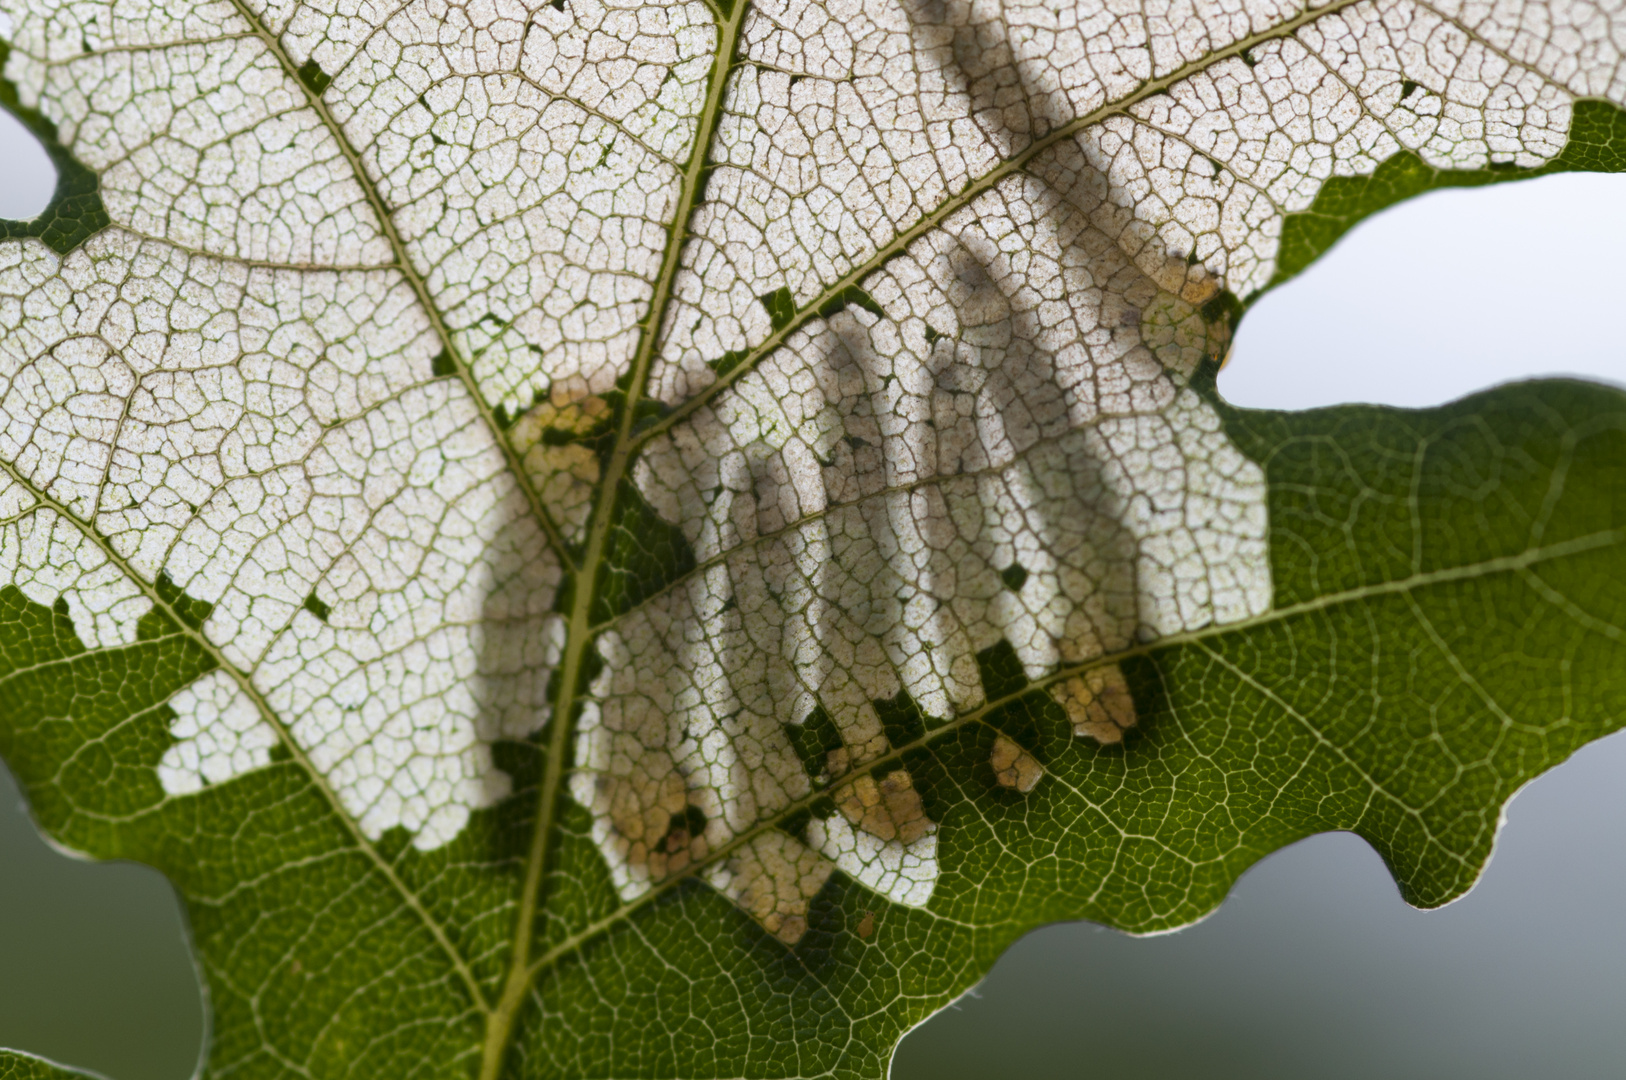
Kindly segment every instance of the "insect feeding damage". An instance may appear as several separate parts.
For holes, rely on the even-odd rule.
[[[1092,738],[1105,746],[1122,742],[1125,731],[1136,724],[1137,716],[1134,701],[1121,669],[1116,665],[1093,669],[1065,681],[1053,690],[1054,695],[1066,710],[1076,736]]]
[[[1038,759],[1005,734],[998,734],[991,752],[990,761],[997,781],[1002,788],[1014,789],[1025,794],[1033,790],[1044,775],[1044,769]]]

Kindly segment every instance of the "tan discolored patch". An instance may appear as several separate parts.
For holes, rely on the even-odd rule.
[[[837,791],[834,796],[837,807],[852,824],[885,841],[898,840],[905,845],[913,843],[933,828],[933,824],[926,815],[921,798],[907,769],[895,769],[878,782],[869,773],[860,776]]]
[[[705,874],[707,882],[745,911],[765,929],[786,945],[795,945],[807,931],[807,908],[834,868],[831,862],[799,841],[783,833],[774,831],[763,833]]]
[[[826,775],[829,780],[838,779],[866,763],[879,757],[889,749],[889,743],[885,734],[879,734],[858,745],[837,747],[827,753]]]
[[[582,539],[595,487],[600,475],[600,461],[590,446],[575,441],[591,434],[609,420],[610,406],[602,397],[591,396],[571,401],[556,393],[555,398],[540,402],[515,420],[507,435],[521,457],[525,468],[542,499],[571,540]]]
[[[1119,667],[1113,665],[1095,669],[1067,680],[1053,689],[1054,696],[1067,711],[1076,736],[1093,738],[1103,744],[1116,744],[1122,740],[1124,732],[1138,721],[1135,706],[1126,681]]]
[[[866,910],[856,926],[855,932],[860,939],[867,940],[874,935],[876,919],[873,911]]]
[[[1044,767],[1034,756],[1006,735],[999,733],[992,748],[990,760],[998,783],[1003,787],[1012,788],[1023,793],[1032,791],[1044,774]]]
[[[644,869],[652,882],[684,872],[694,860],[704,858],[709,848],[704,836],[690,829],[686,821],[687,796],[681,775],[675,771],[658,778],[646,774],[635,778],[641,784],[601,785],[609,794],[610,815],[616,831],[624,842],[627,862]]]

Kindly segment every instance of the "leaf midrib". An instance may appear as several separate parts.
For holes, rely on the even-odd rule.
[[[575,714],[581,693],[583,661],[595,637],[591,621],[598,575],[614,519],[617,493],[640,444],[632,434],[670,302],[692,216],[703,184],[705,166],[722,112],[722,98],[733,69],[738,31],[750,6],[745,0],[737,0],[731,16],[716,19],[717,42],[708,77],[707,92],[683,176],[649,310],[642,321],[638,348],[629,371],[615,438],[599,481],[582,558],[577,566],[565,647],[554,676],[558,695],[552,713],[538,807],[503,991],[489,1016],[479,1080],[498,1080],[516,1021],[531,988],[534,971],[529,952],[536,937],[535,920],[541,905],[545,868],[555,828],[555,816],[563,794],[564,765],[574,731]]]

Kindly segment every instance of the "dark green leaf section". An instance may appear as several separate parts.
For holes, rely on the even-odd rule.
[[[794,300],[788,288],[781,287],[773,292],[759,297],[769,316],[772,327],[776,332],[784,329],[794,321],[796,313]]]
[[[828,755],[844,745],[838,729],[826,709],[821,705],[799,724],[787,724],[784,729],[809,778],[819,783],[828,773]]]
[[[313,589],[308,595],[303,604],[304,609],[323,622],[327,622],[331,613],[331,607],[320,599]]]
[[[1552,381],[1503,389],[1427,413],[1350,407],[1298,415],[1224,410],[1229,433],[1269,471],[1278,604],[1297,611],[1122,659],[1141,720],[1115,748],[1074,737],[1063,711],[1027,682],[1008,643],[979,656],[987,689],[1015,695],[904,758],[939,825],[941,877],[927,911],[895,907],[837,873],[813,904],[808,935],[788,950],[710,889],[690,883],[668,893],[542,973],[522,1042],[520,1076],[883,1075],[886,1052],[906,1029],[976,980],[1015,937],[1044,922],[1085,917],[1143,933],[1183,925],[1214,908],[1245,869],[1269,852],[1319,830],[1354,830],[1377,847],[1412,903],[1439,905],[1469,888],[1488,856],[1502,805],[1521,785],[1626,719],[1626,500],[1626,398],[1615,390]],[[988,759],[999,731],[1021,743],[1044,764],[1047,775],[1029,795],[999,787]],[[893,740],[929,731],[905,697],[884,717]]]
[[[299,78],[304,85],[313,95],[320,97],[332,81],[332,77],[323,71],[314,58],[308,58],[299,68],[297,72]]]
[[[591,618],[596,624],[625,612],[659,591],[695,566],[693,550],[680,527],[667,522],[650,506],[631,482],[623,481],[618,488],[603,560],[598,570]]]
[[[885,318],[885,312],[873,299],[868,292],[853,284],[842,290],[818,308],[818,315],[822,318],[829,318],[850,306],[860,308],[879,318]]]
[[[1586,99],[1575,103],[1569,139],[1562,152],[1547,165],[1529,169],[1496,166],[1482,170],[1440,170],[1426,164],[1414,152],[1403,152],[1384,161],[1370,176],[1330,178],[1322,187],[1310,209],[1285,216],[1276,272],[1267,289],[1296,276],[1358,222],[1382,209],[1419,194],[1440,188],[1469,187],[1570,171],[1626,172],[1626,114],[1612,103]]]
[[[160,572],[156,582],[156,590],[160,598],[186,627],[195,631],[199,631],[212,612],[213,604],[187,596],[182,589],[174,583],[166,572]],[[142,636],[159,636],[163,633],[171,633],[179,630],[169,618],[161,613],[160,609],[154,608],[147,618],[157,620],[152,630]]]
[[[749,355],[749,350],[732,350],[715,360],[708,360],[707,363],[720,378],[726,376],[742,363]]]
[[[0,219],[0,239],[32,237],[40,239],[60,254],[66,254],[112,223],[100,198],[98,176],[75,159],[60,143],[54,123],[35,110],[22,106],[14,84],[0,76],[0,106],[17,118],[40,141],[56,169],[58,180],[51,202],[41,214],[31,221],[21,222]],[[0,40],[0,71],[4,70],[9,54],[9,45]]]
[[[1314,605],[1325,595],[1385,591],[1176,652],[1164,669],[1173,701],[1188,696],[1179,689],[1225,681],[1236,688],[1229,720],[1217,699],[1200,708],[1215,722],[1239,723],[1246,714],[1303,726],[1318,741],[1316,774],[1330,795],[1345,784],[1348,819],[1386,856],[1408,900],[1423,905],[1442,904],[1470,886],[1490,849],[1499,807],[1523,783],[1626,721],[1626,500],[1626,399],[1617,391],[1574,381],[1541,381],[1505,387],[1433,411],[1345,408],[1286,414],[1224,410],[1228,430],[1243,451],[1264,464],[1271,479],[1272,551],[1278,605]],[[1529,565],[1497,569],[1495,560],[1521,560]],[[1491,572],[1464,576],[1475,565]]]
[[[6,1049],[0,1049],[0,1080],[87,1080],[95,1075],[66,1067],[35,1056]]]
[[[1028,578],[1028,571],[1018,562],[1014,562],[1001,571],[1000,576],[1004,586],[1014,592],[1019,592]]]
[[[372,1075],[462,1078],[477,1059],[483,1025],[445,950],[385,874],[386,865],[462,953],[489,996],[503,974],[519,877],[533,819],[536,748],[498,743],[496,761],[515,775],[519,797],[477,814],[455,843],[427,855],[411,848],[402,830],[386,835],[373,860],[301,766],[288,759],[188,797],[166,798],[154,770],[171,741],[169,697],[213,668],[213,660],[155,610],[143,620],[138,643],[125,648],[85,650],[65,613],[33,603],[10,586],[0,589],[0,752],[23,785],[40,826],[59,843],[99,858],[130,858],[158,867],[174,883],[186,903],[195,949],[207,979],[212,1015],[210,1073],[249,1077]]]
[[[1141,721],[1116,748],[1078,739],[1043,690],[1031,688],[1005,643],[979,656],[988,692],[1013,696],[903,757],[939,830],[942,875],[928,910],[895,907],[837,873],[812,904],[808,935],[788,950],[711,889],[690,881],[577,942],[618,904],[584,811],[565,802],[537,950],[565,949],[542,970],[511,1066],[513,1077],[879,1075],[899,1034],[977,979],[1016,935],[1047,921],[1085,917],[1144,932],[1183,924],[1211,909],[1250,863],[1309,832],[1350,828],[1375,844],[1414,903],[1438,904],[1467,888],[1488,854],[1502,802],[1517,788],[1626,716],[1626,504],[1626,398],[1613,390],[1555,381],[1508,388],[1428,413],[1355,407],[1296,415],[1223,410],[1230,436],[1268,469],[1278,605],[1292,612],[1122,660]],[[25,785],[41,824],[60,842],[101,857],[131,857],[161,868],[184,894],[215,1011],[211,1069],[246,1077],[467,1076],[482,1029],[465,987],[423,919],[432,918],[490,996],[500,981],[543,760],[536,745],[500,743],[493,749],[515,792],[438,852],[418,853],[398,830],[370,858],[299,765],[279,763],[191,796],[165,799],[153,771],[169,742],[167,698],[211,667],[210,658],[158,615],[130,648],[85,651],[65,615],[0,590],[0,750]],[[1000,731],[1041,760],[1048,774],[1028,795],[998,786],[988,759]],[[933,728],[905,696],[879,705],[894,742],[931,736]],[[423,907],[413,912],[385,867]]]

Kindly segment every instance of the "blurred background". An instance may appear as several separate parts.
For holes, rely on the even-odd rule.
[[[1576,1080],[1626,1077],[1626,918],[1626,732],[1590,746],[1528,787],[1511,806],[1491,869],[1472,894],[1443,910],[1425,913],[1406,907],[1376,853],[1352,834],[1318,835],[1269,857],[1245,875],[1221,910],[1197,927],[1153,939],[1134,939],[1084,923],[1045,927],[1016,944],[977,989],[905,1038],[892,1065],[895,1080],[951,1080],[1018,1075],[1116,1080],[1243,1080],[1380,1077],[1392,1080]],[[1264,298],[1244,320],[1219,389],[1240,406],[1289,409],[1362,401],[1420,408],[1519,377],[1568,374],[1626,384],[1625,313],[1616,254],[1626,241],[1626,177],[1571,174],[1484,189],[1432,193],[1362,223],[1307,273]],[[196,1072],[204,1034],[204,1008],[176,897],[158,873],[132,864],[92,864],[52,849],[35,830],[11,775],[0,766],[0,1042],[126,1080],[185,1080]],[[0,218],[29,219],[46,205],[55,182],[48,159],[22,127],[0,111]]]

